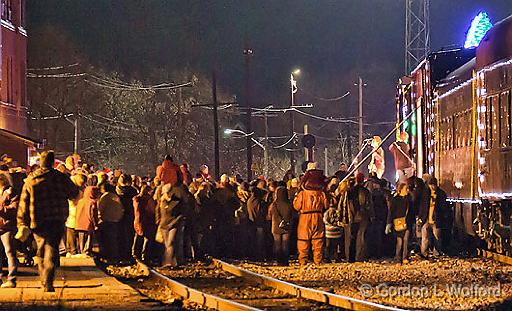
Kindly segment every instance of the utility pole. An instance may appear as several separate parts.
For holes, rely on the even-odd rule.
[[[359,125],[359,142],[358,140],[360,150],[362,148],[363,140],[363,82],[361,77],[360,76],[358,80],[359,96],[359,115],[358,119]]]
[[[291,95],[290,100],[291,98],[290,107],[290,121],[289,119],[290,125],[290,137],[293,137],[295,133],[294,126],[295,126],[294,113],[293,108],[294,110],[295,102],[294,95],[297,91],[297,85],[292,72],[290,75],[290,87]],[[295,168],[296,164],[295,162],[294,151],[295,145],[293,139],[292,140],[292,141],[290,153],[290,168],[292,173],[295,173]]]
[[[218,110],[217,93],[216,74],[215,69],[212,74],[212,88],[213,110],[214,134],[214,151],[215,173],[215,177],[218,181],[220,177],[220,166],[219,143],[219,129]]]
[[[268,178],[269,172],[269,155],[268,151],[270,144],[269,146],[268,139],[268,115],[266,110],[265,112],[264,118],[265,132],[265,142],[264,147],[265,145],[264,152],[264,175],[267,179]]]
[[[215,168],[214,166],[215,171],[214,175],[217,180],[220,178],[220,158],[219,129],[218,108],[219,104],[217,99],[217,87],[216,72],[214,69],[212,72],[212,103],[204,104],[194,104],[190,106],[194,108],[197,107],[209,107],[212,109],[213,113],[214,140],[214,158]],[[222,105],[228,104],[232,105],[236,105],[236,98],[233,102],[223,103],[219,103]]]
[[[312,154],[310,154],[309,149],[310,148],[304,147],[304,155],[305,161],[314,161],[312,157]],[[304,135],[310,134],[309,133],[309,128],[307,124],[304,124],[304,129],[303,127]]]
[[[324,148],[324,164],[325,162],[324,170],[324,174],[325,176],[329,176],[328,167],[328,148],[326,145]]]
[[[79,154],[80,146],[79,147],[80,141],[80,118],[78,114],[76,114],[75,117],[74,121],[73,119],[74,133],[74,153]]]
[[[246,133],[252,133],[252,112],[250,99],[251,95],[250,82],[250,61],[253,54],[253,50],[249,46],[248,40],[245,41],[245,47],[243,52],[245,57],[245,98],[246,114],[245,125],[246,129]],[[247,180],[248,182],[252,181],[252,145],[251,136],[247,135],[246,140],[247,169]],[[266,155],[266,149],[265,152]]]

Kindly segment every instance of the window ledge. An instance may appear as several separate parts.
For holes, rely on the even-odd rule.
[[[13,23],[7,20],[3,19],[1,21],[1,25],[7,28],[12,31],[15,31],[16,27],[12,24]]]

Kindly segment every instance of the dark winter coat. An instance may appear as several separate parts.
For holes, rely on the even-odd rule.
[[[375,220],[382,223],[386,222],[388,211],[388,205],[386,196],[386,192],[381,187],[377,180],[369,179],[366,186],[371,193],[372,199],[375,215]]]
[[[212,193],[206,189],[202,189],[197,192],[195,196],[196,202],[196,211],[197,219],[195,220],[196,224],[195,229],[199,232],[205,232],[211,228],[217,226],[217,221],[215,213],[215,209],[217,204],[214,198]]]
[[[275,199],[269,207],[268,214],[268,219],[270,219],[272,224],[271,227],[271,232],[274,234],[283,234],[290,232],[283,229],[284,228],[279,228],[279,224],[283,221],[290,223],[292,218],[293,209],[292,204],[289,200],[287,190],[285,187],[278,187],[275,192]]]
[[[415,218],[410,208],[410,200],[405,196],[397,196],[392,197],[390,208],[387,219],[387,224],[393,224],[393,220],[399,218],[406,217],[406,222],[408,227],[411,228],[415,222]]]
[[[267,205],[265,201],[265,196],[266,192],[258,188],[254,187],[251,191],[251,194],[247,202],[248,219],[251,224],[260,227],[264,227],[266,221],[267,209]]]
[[[169,184],[165,185],[162,190],[162,195],[156,211],[156,222],[160,227],[161,229],[170,230],[178,225],[183,220],[189,209],[193,209],[195,203],[194,198],[190,193],[185,185],[181,183],[172,186]]]
[[[435,224],[440,228],[445,228],[449,226],[451,215],[451,210],[449,205],[447,201],[447,193],[438,187],[437,186],[435,191],[436,195],[434,211],[433,219]],[[426,223],[427,222],[430,205],[430,188],[427,187],[426,191],[428,191],[428,204],[422,205],[420,210],[418,216],[422,223]]]
[[[214,199],[218,204],[217,215],[217,219],[223,224],[230,225],[234,223],[235,211],[240,207],[240,203],[237,196],[236,191],[231,185],[227,184],[219,188],[214,191]]]
[[[47,223],[60,223],[64,224],[68,215],[68,199],[74,199],[78,194],[78,189],[68,176],[54,169],[39,168],[34,174],[27,178],[22,190],[17,216],[18,226],[23,225],[28,226],[32,229],[39,229]]]
[[[424,183],[422,179],[415,176],[411,176],[413,177],[408,178],[407,182],[409,189],[409,197],[411,201],[411,206],[412,212],[416,217],[420,210],[427,208],[428,212],[428,207],[430,203],[430,194],[429,187]]]
[[[348,219],[349,223],[367,223],[375,217],[375,213],[371,194],[369,190],[362,185],[356,185],[350,189],[348,193]]]
[[[117,186],[116,188],[116,192],[120,199],[123,206],[125,212],[123,218],[126,218],[132,221],[134,217],[133,203],[133,199],[138,193],[138,192],[134,187],[130,186]]]
[[[7,232],[16,230],[16,217],[19,200],[19,196],[16,195],[12,187],[4,189],[3,193],[0,193],[0,234]]]

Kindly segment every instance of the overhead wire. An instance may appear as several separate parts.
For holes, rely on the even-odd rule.
[[[323,101],[330,102],[334,101],[338,101],[350,95],[351,94],[350,91],[348,91],[344,94],[343,95],[331,98],[326,98],[318,96],[299,87],[297,88],[306,94],[309,95],[318,100]]]

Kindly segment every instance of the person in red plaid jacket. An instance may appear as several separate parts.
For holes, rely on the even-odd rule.
[[[64,226],[68,213],[68,199],[74,199],[78,194],[78,189],[71,180],[69,176],[58,171],[53,168],[55,160],[53,151],[43,151],[40,157],[40,168],[28,177],[23,187],[20,199],[18,210],[17,224],[19,231],[25,230],[28,226],[33,233],[37,246],[37,253],[39,273],[44,291],[51,292],[55,291],[53,286],[53,282],[55,274],[55,268],[58,264],[59,258],[58,246],[64,232]]]

